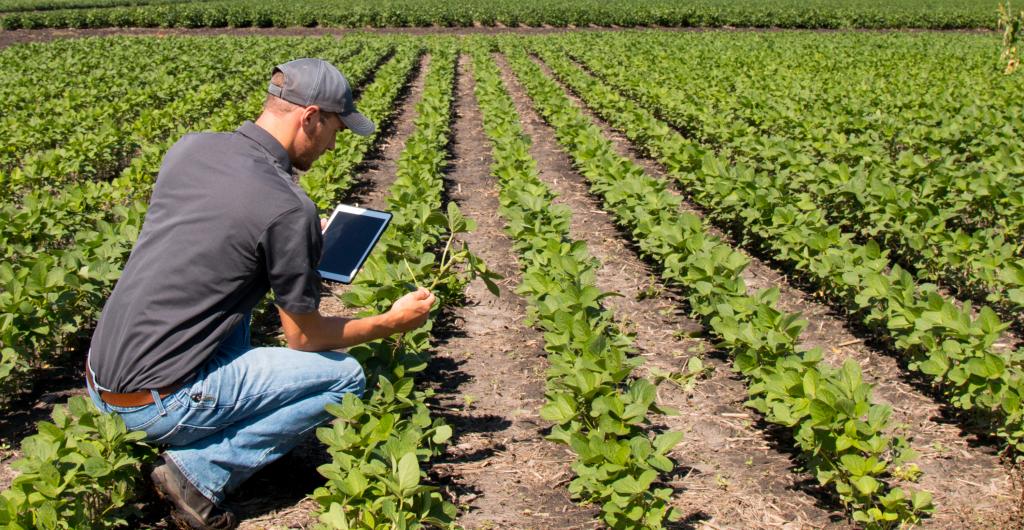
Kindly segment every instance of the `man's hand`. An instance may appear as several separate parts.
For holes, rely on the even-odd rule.
[[[416,291],[405,295],[396,301],[387,314],[396,332],[403,332],[412,330],[421,326],[426,322],[431,308],[436,299],[435,295],[425,288],[421,287]]]
[[[422,326],[428,318],[430,309],[435,301],[435,295],[423,288],[406,295],[395,302],[387,313],[356,319],[323,316],[317,311],[302,314],[292,313],[278,306],[285,337],[290,348],[305,351],[323,351],[346,348],[369,341],[386,337],[396,333],[408,331]]]
[[[329,220],[325,218],[321,218],[320,220],[321,228],[322,233],[325,229],[327,225],[328,221]]]

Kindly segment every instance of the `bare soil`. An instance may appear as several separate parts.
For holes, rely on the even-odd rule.
[[[448,198],[455,201],[465,215],[477,221],[477,230],[462,237],[464,243],[505,280],[499,281],[500,295],[496,298],[479,279],[467,287],[465,304],[453,310],[426,375],[436,387],[438,403],[456,433],[446,452],[433,467],[462,511],[458,523],[467,528],[589,528],[593,526],[593,510],[579,507],[570,500],[565,485],[571,477],[572,452],[543,438],[550,424],[539,417],[539,409],[544,403],[544,373],[547,366],[541,333],[524,325],[526,303],[512,291],[521,277],[511,242],[503,232],[503,222],[495,213],[498,209],[496,180],[489,176],[490,147],[484,134],[466,56],[459,63],[451,168],[446,181]]]
[[[919,456],[914,460],[924,473],[919,483],[903,485],[912,489],[924,489],[933,493],[937,509],[926,525],[937,528],[994,528],[1018,526],[1023,522],[1019,473],[1004,465],[991,444],[957,422],[948,406],[936,401],[914,374],[908,373],[895,358],[873,344],[860,330],[800,286],[792,285],[785,274],[766,261],[737,248],[751,259],[743,277],[751,291],[772,287],[780,288],[779,309],[799,313],[810,323],[802,335],[802,346],[822,348],[830,365],[839,366],[848,357],[855,358],[864,370],[864,380],[875,385],[874,398],[876,402],[891,406],[897,433],[905,436]],[[644,156],[622,135],[592,113],[569,89],[567,94],[613,142],[618,153],[639,164],[652,177],[674,181],[660,164]],[[702,217],[701,208],[684,200],[683,209]],[[731,238],[718,228],[711,232],[732,243]],[[556,78],[548,67],[538,60],[547,75]],[[685,191],[673,187],[673,193],[685,198]]]

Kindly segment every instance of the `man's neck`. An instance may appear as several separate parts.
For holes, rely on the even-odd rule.
[[[263,112],[254,123],[265,130],[279,142],[288,154],[290,159],[294,161],[294,155],[293,151],[297,129],[293,124],[289,123],[288,117],[278,116],[269,112]]]

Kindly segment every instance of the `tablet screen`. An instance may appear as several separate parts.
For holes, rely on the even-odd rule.
[[[344,283],[350,283],[384,231],[392,216],[390,213],[367,209],[341,205],[333,213],[323,234],[323,250],[318,269],[323,278]]]

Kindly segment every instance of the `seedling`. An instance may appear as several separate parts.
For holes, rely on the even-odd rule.
[[[669,381],[675,384],[684,391],[690,391],[696,384],[701,379],[705,378],[713,372],[714,368],[710,366],[705,366],[702,360],[698,356],[693,356],[687,361],[687,365],[685,369],[681,371],[673,371],[669,372],[653,367],[650,369],[654,384],[657,385],[664,381]]]
[[[895,467],[893,470],[893,475],[896,479],[912,482],[916,482],[920,479],[922,472],[916,463],[909,463],[904,465]]]
[[[664,288],[654,277],[650,277],[644,287],[636,294],[636,300],[641,301],[647,299],[661,297],[664,292]]]

